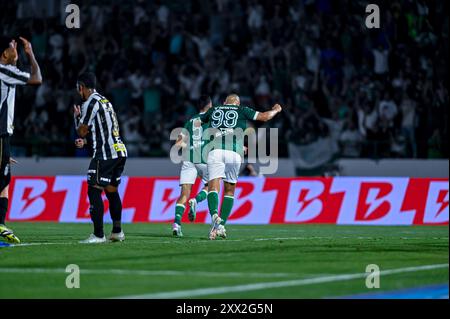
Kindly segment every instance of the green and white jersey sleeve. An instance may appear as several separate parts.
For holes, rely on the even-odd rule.
[[[208,123],[203,123],[200,116],[204,114],[198,114],[185,123],[184,128],[186,129],[188,136],[182,136],[188,140],[186,140],[189,150],[188,157],[184,160],[196,163],[205,163],[205,161],[202,157],[202,151],[205,144],[205,141],[202,139],[204,130],[208,127]]]
[[[249,107],[242,107],[242,112],[243,116],[245,116],[247,120],[249,120],[256,121],[256,120],[258,116],[259,112]]]

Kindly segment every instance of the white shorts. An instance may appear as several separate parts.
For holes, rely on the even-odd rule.
[[[242,162],[242,158],[238,153],[228,150],[215,149],[208,154],[208,173],[210,181],[214,179],[221,178],[226,182],[236,184],[238,179],[240,169]]]
[[[205,164],[195,164],[191,162],[187,161],[184,161],[181,168],[180,177],[180,185],[189,184],[195,184],[195,183],[197,176],[201,176],[203,184],[207,184],[208,180],[208,174],[207,165]]]

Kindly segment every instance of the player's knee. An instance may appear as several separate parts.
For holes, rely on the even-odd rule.
[[[108,200],[114,199],[118,197],[120,197],[118,192],[116,191],[112,191],[105,189],[105,193],[107,198],[108,198]]]
[[[191,187],[193,186],[189,185],[185,184],[186,185],[182,185],[181,194],[183,196],[189,197],[191,192]]]
[[[111,185],[109,185],[105,187],[105,191],[107,194],[110,193],[117,193],[118,191],[118,187]]]
[[[208,188],[208,193],[213,192],[214,192],[218,193],[219,191],[219,187],[211,186]]]
[[[236,184],[232,184],[227,182],[224,182],[224,195],[229,196],[233,196],[235,192],[235,190]]]
[[[213,179],[208,182],[208,190],[209,192],[213,191],[218,192],[219,190],[220,183],[220,179]]]
[[[88,196],[90,199],[92,198],[100,195],[101,196],[103,189],[101,187],[97,186],[89,185],[88,188]]]

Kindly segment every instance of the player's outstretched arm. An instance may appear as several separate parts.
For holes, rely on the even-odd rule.
[[[21,36],[20,39],[22,42],[24,46],[25,53],[26,53],[29,59],[31,66],[31,74],[29,79],[26,84],[34,85],[38,85],[42,84],[42,77],[40,68],[35,58],[33,50],[30,42]]]
[[[263,112],[259,113],[256,119],[258,121],[266,122],[271,120],[272,119],[279,113],[282,111],[282,107],[278,104],[275,104],[270,111]]]

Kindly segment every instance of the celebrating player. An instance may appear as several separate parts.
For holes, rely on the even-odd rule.
[[[211,108],[208,112],[201,116],[202,122],[210,122],[209,127],[220,132],[219,137],[214,139],[214,144],[212,149],[208,155],[207,163],[209,179],[208,184],[208,205],[210,214],[212,218],[212,226],[209,235],[210,240],[214,240],[217,236],[226,237],[224,226],[233,207],[235,190],[242,159],[239,153],[243,150],[244,136],[236,132],[238,128],[242,132],[246,129],[248,120],[267,122],[283,110],[279,104],[275,104],[271,110],[266,112],[260,113],[251,108],[240,105],[240,100],[238,95],[232,94],[227,97],[224,104]],[[218,194],[220,187],[220,183],[223,178],[224,182],[224,197],[219,218],[218,209],[219,201]],[[233,138],[226,138],[228,134]]]
[[[1,54],[0,59],[0,236],[10,243],[20,243],[19,238],[14,235],[13,231],[5,226],[6,213],[8,208],[8,197],[9,185],[11,177],[10,169],[10,165],[13,161],[10,158],[10,137],[13,133],[14,126],[13,126],[15,102],[15,95],[16,85],[41,85],[42,79],[40,68],[35,58],[31,44],[28,40],[20,37],[24,47],[25,52],[31,65],[31,74],[19,70],[16,66],[18,60],[17,41],[0,37],[0,50]]]
[[[183,163],[181,168],[180,177],[181,194],[176,203],[175,216],[175,220],[172,228],[174,236],[182,237],[181,224],[182,216],[185,210],[185,204],[190,195],[192,187],[198,175],[202,178],[204,188],[199,192],[195,198],[189,200],[189,220],[194,222],[196,215],[196,205],[207,198],[208,191],[207,182],[208,184],[207,166],[201,155],[205,141],[202,140],[203,130],[209,125],[206,123],[201,123],[200,116],[206,113],[212,106],[211,98],[208,96],[202,96],[199,101],[200,113],[189,120],[184,127],[187,131],[188,136],[181,133],[175,145],[181,147],[185,147],[189,146],[188,158]]]
[[[94,73],[85,73],[79,76],[77,83],[77,90],[84,102],[82,106],[74,106],[74,114],[78,133],[81,138],[75,141],[76,146],[80,148],[86,144],[85,137],[90,133],[92,138],[93,157],[88,170],[88,195],[90,203],[90,213],[94,228],[94,233],[80,243],[106,243],[103,226],[104,207],[102,197],[103,190],[109,202],[110,213],[113,223],[112,231],[109,237],[109,241],[122,241],[126,238],[121,227],[122,206],[121,199],[118,193],[118,188],[125,165],[127,154],[126,148],[120,137],[118,121],[112,105],[108,100],[96,91],[96,78]]]

